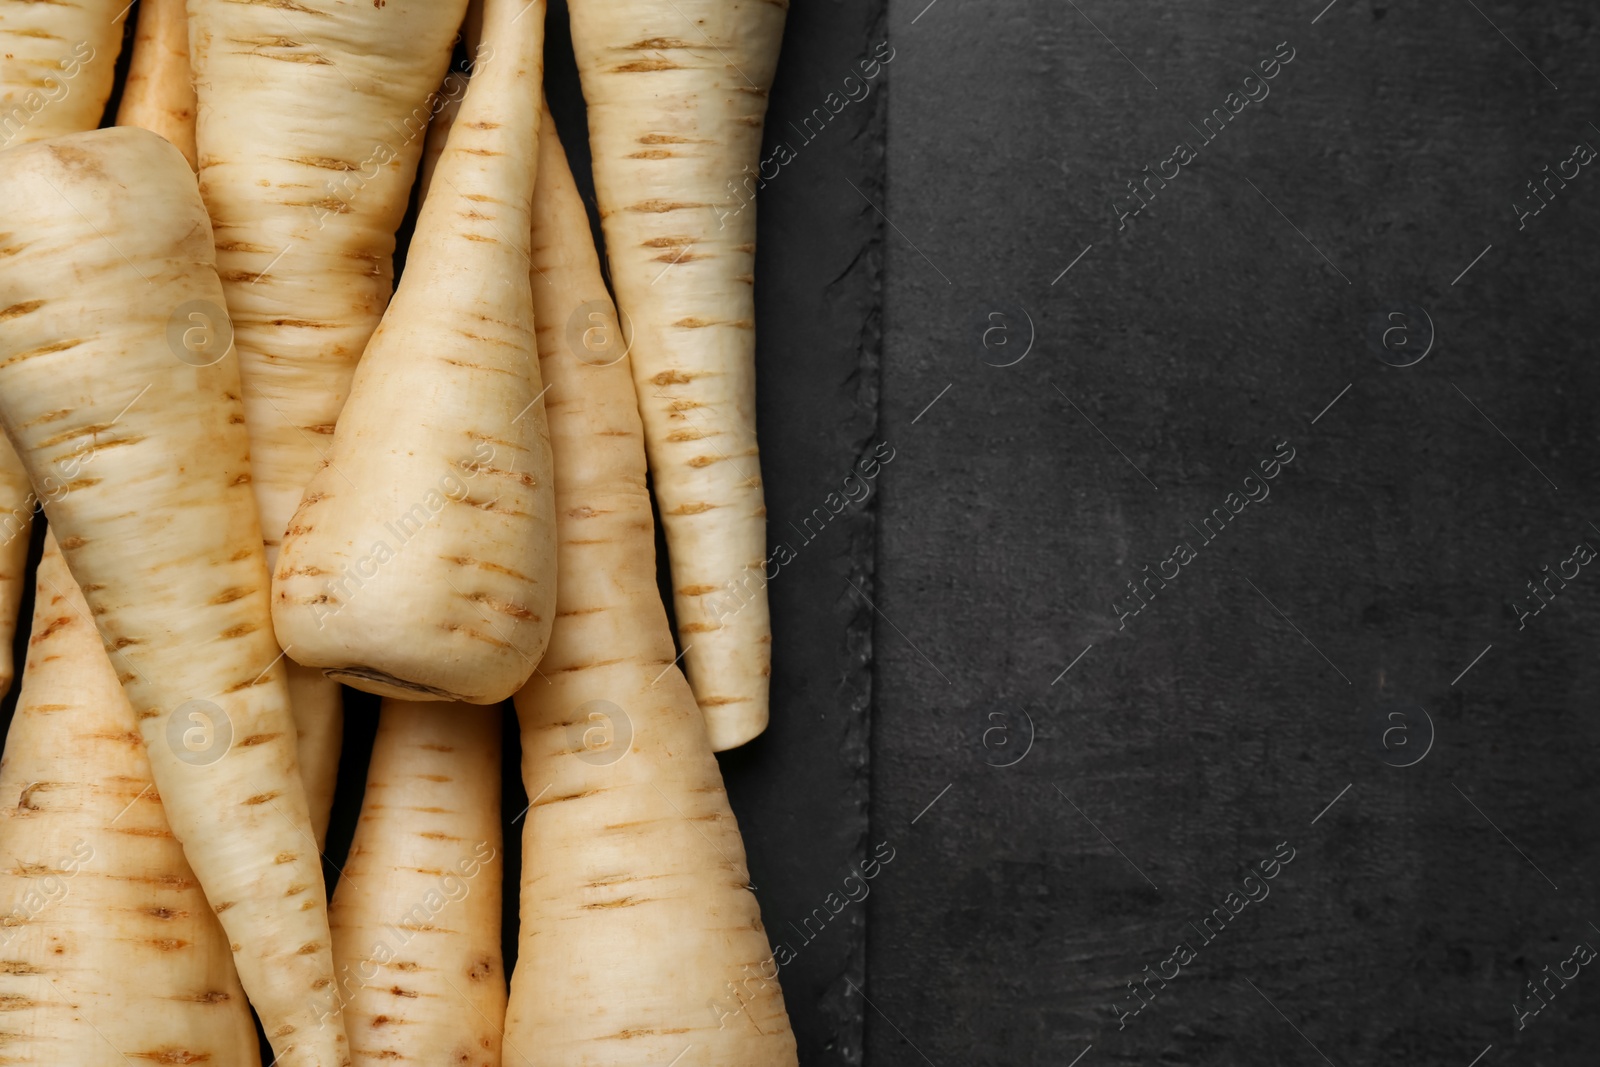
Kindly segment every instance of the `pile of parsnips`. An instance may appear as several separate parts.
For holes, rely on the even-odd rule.
[[[125,0],[0,0],[0,457],[0,648],[8,649],[26,569],[28,516],[41,504],[49,525],[22,688],[0,775],[0,1064],[259,1064],[253,1008],[281,1065],[791,1065],[795,1047],[714,751],[743,743],[765,727],[770,637],[762,575],[766,541],[753,412],[753,213],[725,210],[756,158],[787,0],[570,0],[599,204],[619,316],[603,279],[588,220],[542,94],[545,2],[535,0],[302,0],[144,0],[116,127],[96,129],[113,88]],[[341,683],[386,697],[356,839],[329,905],[320,861],[341,737]],[[521,722],[526,811],[519,958],[508,984],[500,953],[499,704],[511,697]],[[685,678],[657,588],[646,455],[669,548]],[[397,289],[391,259],[415,181],[422,205]],[[446,73],[460,33],[471,78]]]

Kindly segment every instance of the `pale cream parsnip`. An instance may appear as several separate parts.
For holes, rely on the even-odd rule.
[[[399,287],[360,364],[325,466],[313,478],[289,527],[274,575],[273,612],[278,638],[293,658],[359,688],[393,698],[494,703],[509,697],[532,673],[548,639],[555,602],[555,532],[550,451],[536,353],[527,260],[543,69],[543,1],[487,0],[480,56],[421,210]]]
[[[383,703],[356,834],[330,909],[339,989],[352,1042],[353,1067],[384,1067],[396,1063],[469,1067],[499,1067],[507,982],[501,956],[502,857],[500,811],[500,709],[387,700]]]
[[[118,113],[118,124],[143,127],[161,135],[183,151],[191,166],[195,165],[195,95],[188,55],[187,19],[184,0],[146,0],[141,5],[132,63]],[[341,692],[337,684],[291,662],[286,664],[291,702],[296,720],[299,763],[319,850],[323,847],[335,793],[343,724]],[[276,548],[269,547],[269,560]]]
[[[541,671],[515,698],[522,729],[522,774],[531,803],[524,832],[519,946],[502,1053],[506,1067],[657,1067],[679,1060],[705,1067],[794,1067],[797,1051],[746,866],[744,849],[702,716],[675,661],[672,636],[657,587],[653,528],[642,433],[631,375],[594,250],[587,217],[549,117],[545,117],[533,239],[534,290],[556,465],[560,574],[556,623]],[[589,335],[566,328],[574,320],[601,328]]]
[[[31,0],[0,0],[0,149],[97,127],[111,91],[127,7],[123,0],[60,0],[48,4]],[[40,497],[71,479],[57,476],[36,495],[21,462],[8,442],[0,440],[0,695],[10,688],[14,672],[12,645],[26,580],[25,571],[33,513]]]
[[[292,4],[189,0],[193,74],[198,98],[197,142],[201,190],[216,233],[217,258],[240,362],[253,474],[269,570],[302,491],[325,460],[356,364],[391,296],[395,233],[405,213],[426,127],[467,0],[385,0],[375,3],[302,0]],[[287,667],[309,801],[320,844],[331,807],[341,739],[342,695],[337,683],[290,660]]]
[[[48,1067],[127,1067],[127,1063],[208,1064],[259,1067],[258,1038],[223,932],[167,823],[131,707],[89,615],[89,609],[50,535],[38,571],[33,627],[21,692],[0,763],[0,854],[9,858],[0,871],[0,1020],[0,1062]]]
[[[97,127],[113,87],[115,69],[123,38],[123,24],[130,5],[124,0],[0,0],[0,148]]]
[[[138,126],[160,135],[180,149],[192,168],[196,166],[195,122],[196,100],[189,59],[186,0],[141,0],[131,60],[116,119],[117,125]]]
[[[279,648],[272,636],[268,579],[251,480],[237,357],[214,331],[198,348],[187,344],[190,315],[219,321],[224,298],[215,267],[210,224],[185,159],[169,142],[141,128],[115,127],[25,145],[0,154],[0,202],[7,206],[0,277],[0,421],[36,485],[54,471],[76,466],[75,478],[44,500],[45,511],[134,709],[169,822],[232,944],[238,972],[283,1067],[340,1067],[349,1057],[341,1021],[321,1010],[334,980],[321,865],[297,765],[295,730]]]
[[[571,31],[587,106],[595,185],[617,304],[630,333],[631,355],[653,484],[669,551],[676,620],[688,676],[717,750],[735,747],[761,733],[768,720],[771,631],[765,583],[766,517],[755,427],[754,251],[756,211],[736,207],[753,195],[768,94],[775,72],[788,2],[779,0],[570,0]]]

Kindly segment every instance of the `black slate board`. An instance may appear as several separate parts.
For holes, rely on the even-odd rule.
[[[895,59],[890,103],[883,435],[901,449],[882,486],[874,674],[872,838],[893,840],[899,855],[869,902],[868,1063],[1472,1064],[1588,1062],[1600,1030],[1588,971],[1519,1028],[1523,984],[1585,942],[1597,946],[1594,750],[1600,576],[1589,566],[1521,631],[1513,602],[1584,539],[1600,548],[1593,466],[1596,310],[1588,297],[1600,180],[1586,169],[1522,232],[1510,205],[1520,186],[1600,134],[1589,124],[1597,29],[1590,5],[1317,3],[1190,5],[915,0],[890,6]],[[1296,857],[1208,943],[1192,928],[1283,841]],[[1283,41],[1295,56],[1207,145],[1194,129]],[[1194,524],[1247,488],[1256,494],[1209,544]],[[1134,216],[1126,184],[1145,168],[1176,175]],[[1139,608],[1126,585],[1148,568],[1178,574]],[[1264,486],[1245,478],[1284,441],[1295,458]],[[1196,158],[1162,167],[1184,139]],[[1165,963],[1186,937],[1196,956]]]

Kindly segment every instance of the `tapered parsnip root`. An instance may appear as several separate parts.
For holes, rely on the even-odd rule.
[[[355,1067],[383,1067],[398,1062],[455,1067],[499,1067],[507,984],[501,954],[500,710],[385,701],[373,750],[359,824],[329,912],[336,962]]]
[[[14,678],[14,644],[19,612],[27,579],[26,566],[30,545],[33,512],[38,503],[25,468],[8,441],[0,437],[0,697],[8,692]]]
[[[191,0],[193,60],[199,107],[198,140],[202,192],[215,227],[218,263],[238,346],[255,486],[270,570],[285,530],[306,486],[326,458],[356,364],[391,296],[394,236],[406,210],[419,154],[467,0],[387,0],[377,3],[300,0],[292,4]],[[342,724],[342,695],[337,682],[291,662],[288,669],[308,795],[320,842],[332,798]]]
[[[299,771],[304,787],[316,845],[319,851],[324,848],[335,795],[343,734],[343,688],[320,673],[286,660],[284,664],[291,708],[295,722]]]
[[[98,126],[111,90],[127,6],[120,0],[81,0],[77,2],[41,3],[36,0],[0,0],[0,149]],[[26,583],[24,574],[33,514],[39,503],[20,461],[8,441],[0,441],[0,696],[10,688],[14,670],[12,646],[20,603]],[[41,487],[43,493],[57,492],[63,479],[56,478]]]
[[[683,1061],[711,1067],[788,1067],[796,1062],[795,1044],[746,869],[744,850],[700,712],[674,660],[673,642],[655,580],[653,529],[640,424],[629,370],[590,238],[587,218],[547,116],[535,213],[534,288],[556,466],[560,563],[557,620],[541,671],[515,698],[522,727],[523,777],[533,803],[526,816],[519,955],[513,977],[503,1056],[507,1067],[640,1067]],[[611,344],[572,345],[564,325],[575,317],[611,332]]]
[[[193,168],[195,164],[195,96],[189,62],[185,0],[146,0],[141,4],[132,62],[118,114],[118,125],[138,126],[163,136],[181,150]],[[286,665],[292,711],[295,716],[299,764],[318,850],[323,847],[334,798],[343,727],[342,691],[337,683],[289,661]]]
[[[444,102],[436,93],[467,0],[350,5],[316,2],[296,6],[293,20],[280,5],[196,3],[194,64],[201,114],[202,190],[217,236],[218,262],[229,301],[245,384],[256,486],[269,558],[275,558],[285,528],[312,473],[322,464],[356,364],[390,297],[395,231],[403,217],[429,117]],[[267,40],[265,47],[241,49],[232,41]],[[335,114],[320,105],[333,98],[343,102]]]
[[[114,73],[123,38],[123,23],[130,5],[124,0],[0,0],[0,150],[31,141],[95,128],[99,124],[113,86]]]
[[[49,537],[40,566],[28,663],[0,769],[0,908],[0,1062],[58,1067],[126,1067],[130,1063],[258,1066],[257,1034],[224,935],[167,823],[131,709],[81,595],[54,543]]]
[[[257,495],[268,552],[274,555],[307,482],[326,457],[355,367],[391,296],[394,234],[404,215],[427,127],[467,0],[387,0],[383,4],[298,0],[293,5],[190,0],[192,58],[199,110],[197,130],[201,190],[215,230],[218,262],[240,355]]]
[[[425,202],[431,183],[433,172],[447,144],[449,134],[460,109],[467,83],[466,75],[453,69],[446,77],[439,94],[441,105],[436,109],[426,136],[418,179],[418,203]],[[482,36],[483,0],[469,0],[460,33],[461,41],[469,55],[477,56]]]
[[[250,479],[237,361],[224,346],[223,294],[215,272],[209,223],[184,158],[168,141],[139,128],[115,127],[23,146],[0,155],[0,203],[6,204],[0,273],[0,420],[37,486],[55,470],[76,469],[61,493],[45,499],[44,508],[135,711],[170,824],[233,945],[239,975],[284,1067],[337,1067],[348,1059],[341,1021],[327,1014],[334,982],[320,862],[296,763],[295,736],[279,649],[272,637],[267,575]]]
[[[570,0],[572,34],[588,109],[595,183],[618,305],[631,330],[631,353],[653,482],[670,555],[676,619],[687,671],[717,750],[738,746],[760,733],[767,724],[771,637],[765,581],[765,510],[755,431],[753,270],[756,233],[754,207],[739,209],[758,160],[768,93],[775,70],[788,0]]]
[[[432,119],[426,139],[418,176],[419,202],[425,202],[431,187],[433,174],[444,151],[456,117],[459,112],[467,81],[459,72],[453,71],[447,76],[440,92],[444,102]]]
[[[555,599],[555,537],[550,455],[535,349],[527,255],[542,70],[544,0],[488,0],[476,68],[423,205],[398,290],[360,365],[325,467],[314,476],[290,525],[275,569],[273,607],[277,636],[292,657],[366,691],[407,699],[456,699],[478,704],[502,701],[531,675],[547,641]]]
[[[117,124],[141,127],[164,137],[183,153],[192,168],[196,166],[195,123],[196,100],[189,60],[186,0],[141,0],[131,61],[116,119]]]

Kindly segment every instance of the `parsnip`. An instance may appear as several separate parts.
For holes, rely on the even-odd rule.
[[[717,750],[736,747],[760,733],[767,723],[771,633],[765,582],[765,510],[755,430],[753,273],[756,211],[743,205],[746,184],[753,197],[767,96],[773,79],[789,0],[570,0],[572,34],[588,110],[596,190],[618,305],[631,334],[631,352],[653,483],[669,550],[677,626],[688,674]]]
[[[343,690],[337,684],[292,662],[284,662],[291,709],[296,725],[297,761],[306,796],[315,842],[319,851],[326,846],[326,836],[336,792],[337,777],[343,738]]]
[[[98,126],[112,87],[127,6],[120,0],[80,0],[42,4],[36,0],[0,0],[0,149]],[[14,672],[12,645],[26,580],[25,570],[33,513],[40,501],[10,443],[0,439],[0,696],[9,690]],[[42,493],[58,492],[72,474],[41,486]]]
[[[0,1062],[48,1067],[125,1067],[130,1062],[254,1067],[259,1064],[256,1030],[223,933],[167,824],[130,705],[53,537],[48,537],[39,571],[28,663],[0,769],[0,892]]]
[[[391,296],[394,234],[405,213],[426,128],[467,0],[388,0],[353,3],[322,0],[270,3],[189,0],[194,72],[199,111],[197,134],[202,192],[215,228],[218,263],[238,348],[255,488],[270,571],[290,517],[311,477],[324,461],[358,360]],[[301,743],[302,770],[320,843],[331,806],[341,738],[342,698],[338,683],[292,661],[286,666]]]
[[[0,0],[0,148],[98,127],[112,89],[116,64],[123,37],[123,22],[130,4],[123,0]]]
[[[137,128],[115,127],[22,146],[0,155],[0,202],[6,205],[0,274],[0,420],[37,486],[50,472],[77,461],[80,473],[44,508],[135,710],[170,824],[232,943],[239,974],[284,1067],[338,1067],[348,1057],[342,1024],[319,1009],[332,998],[333,973],[321,865],[296,764],[293,724],[278,646],[272,641],[268,581],[250,479],[237,364],[216,328],[224,301],[214,264],[209,223],[182,153],[160,137]]]
[[[189,62],[186,0],[144,0],[140,5],[131,61],[116,119],[118,125],[138,126],[161,135],[180,149],[193,169],[196,165],[195,126],[196,99]]]
[[[26,566],[30,545],[33,513],[38,504],[27,472],[9,441],[0,438],[0,697],[8,693],[14,678],[14,643],[20,607],[27,581]]]
[[[425,203],[430,190],[434,171],[446,147],[448,137],[460,108],[468,82],[466,76],[452,70],[446,77],[440,91],[441,105],[431,121],[425,142],[418,178],[419,202]]]
[[[118,125],[140,126],[164,137],[184,152],[192,168],[195,164],[195,98],[188,55],[187,17],[183,0],[144,0],[140,10],[131,67],[117,116]],[[296,718],[298,756],[318,849],[323,848],[335,790],[343,723],[341,690],[336,684],[290,663],[287,670],[292,709]]]
[[[438,93],[438,103],[426,135],[418,179],[418,203],[425,203],[431,184],[432,175],[446,146],[449,134],[460,108],[468,82],[467,75],[453,69],[447,75]],[[482,36],[483,0],[469,0],[460,31],[460,41],[469,55],[477,55]]]
[[[358,369],[326,466],[312,480],[289,528],[274,574],[273,614],[278,637],[293,658],[367,691],[408,699],[455,699],[478,704],[503,701],[532,673],[547,641],[556,594],[551,462],[535,349],[527,257],[542,74],[544,0],[492,0],[485,4],[482,54],[422,208],[398,290]]]
[[[535,207],[535,298],[555,457],[560,555],[557,620],[541,671],[515,698],[522,726],[523,777],[532,801],[524,833],[520,947],[512,982],[503,1055],[507,1067],[660,1067],[678,1059],[703,1067],[786,1067],[796,1062],[796,1048],[748,876],[743,848],[702,717],[674,660],[673,641],[655,581],[653,529],[641,429],[631,379],[581,203],[547,115]],[[595,331],[572,343],[567,324],[576,318]]]
[[[291,4],[189,0],[192,59],[199,111],[197,129],[201,191],[215,228],[218,262],[240,356],[257,494],[269,556],[273,554],[311,476],[325,459],[355,367],[390,298],[395,232],[404,216],[427,126],[467,0],[387,0],[379,4],[302,0]]]
[[[498,1067],[507,987],[501,954],[500,710],[384,701],[360,816],[349,856],[329,910],[339,988],[352,1041],[353,1067],[374,1067],[399,1062],[456,1067]]]

